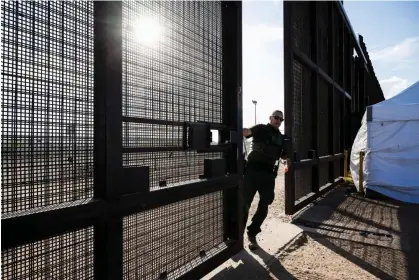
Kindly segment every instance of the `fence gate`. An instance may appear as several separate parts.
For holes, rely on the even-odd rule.
[[[242,249],[238,188],[241,184],[242,165],[238,158],[242,153],[241,116],[241,2],[124,1],[120,2],[47,1],[10,1],[2,3],[2,175],[2,279],[157,279],[198,278]]]
[[[352,84],[355,80],[352,69],[354,49],[362,55],[361,51],[339,1],[323,2],[284,1],[284,40],[285,106],[286,122],[285,133],[293,139],[289,149],[293,156],[292,163],[286,176],[286,214],[293,214],[339,182],[339,177],[343,175],[343,151],[350,145],[348,141],[350,126],[351,97],[353,90]]]

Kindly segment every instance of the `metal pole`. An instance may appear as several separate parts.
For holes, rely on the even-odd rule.
[[[256,109],[257,101],[256,100],[252,100],[252,102],[255,106],[255,116],[254,114],[255,121],[255,126],[257,121],[255,120],[257,119],[256,114]]]

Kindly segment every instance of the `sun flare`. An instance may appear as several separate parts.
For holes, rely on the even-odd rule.
[[[133,34],[135,41],[144,45],[148,47],[152,47],[156,45],[163,37],[163,29],[157,20],[150,18],[143,18],[133,23]]]

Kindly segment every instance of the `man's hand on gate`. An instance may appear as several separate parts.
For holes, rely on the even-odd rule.
[[[287,158],[281,162],[284,164],[284,173],[287,173],[288,172],[288,168],[290,163],[290,159],[288,158]]]

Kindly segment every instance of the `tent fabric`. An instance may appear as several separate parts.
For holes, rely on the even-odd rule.
[[[419,81],[407,89],[394,97],[377,104],[373,105],[369,108],[371,116],[368,116],[368,111],[364,114],[361,125],[353,144],[350,160],[350,168],[354,183],[359,191],[359,180],[358,176],[359,162],[359,154],[362,150],[365,154],[363,168],[364,178],[363,187],[369,189],[401,201],[413,203],[419,203]]]
[[[419,103],[415,104],[409,104],[389,106],[372,106],[372,122],[402,121],[419,120]]]
[[[397,95],[372,106],[370,106],[372,110],[372,121],[375,122],[386,121],[390,121],[419,120],[419,81],[418,81]]]

